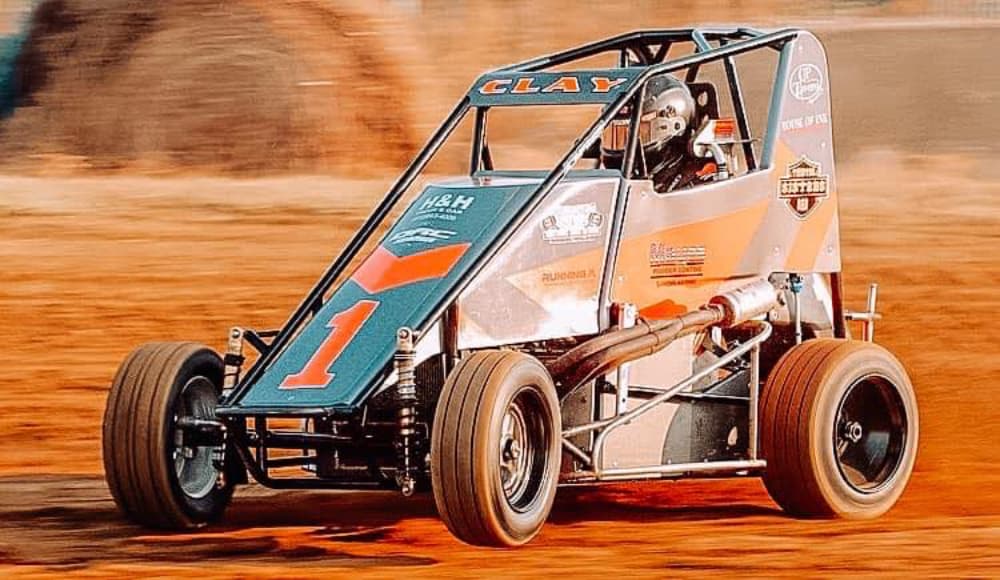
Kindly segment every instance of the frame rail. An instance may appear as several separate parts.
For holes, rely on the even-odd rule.
[[[591,471],[576,472],[568,476],[567,480],[572,482],[591,481],[606,481],[622,479],[651,478],[689,473],[717,473],[761,470],[766,466],[766,462],[758,457],[758,418],[760,347],[770,337],[772,329],[769,323],[762,321],[753,321],[749,323],[758,327],[757,333],[745,342],[728,352],[711,365],[697,372],[633,409],[609,418],[565,429],[562,434],[562,447],[589,466]],[[751,366],[749,415],[748,423],[749,433],[748,459],[742,460],[643,466],[639,467],[604,469],[604,454],[607,437],[617,429],[632,422],[655,407],[669,402],[693,384],[749,352]],[[570,437],[591,432],[596,434],[590,453],[569,441]]]

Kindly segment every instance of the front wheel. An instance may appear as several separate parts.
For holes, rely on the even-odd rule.
[[[902,493],[909,479],[915,461],[918,437],[918,414],[914,391],[905,370],[896,358],[884,348],[868,342],[833,339],[815,339],[793,347],[779,360],[764,386],[761,407],[761,451],[767,461],[764,482],[772,498],[788,513],[806,517],[836,516],[854,519],[875,518],[890,509]]]
[[[513,351],[481,351],[464,358],[448,377],[438,404],[431,437],[431,466],[434,496],[439,513],[451,532],[462,541],[472,544],[490,546],[514,546],[526,543],[538,533],[548,516],[554,499],[559,471],[561,422],[556,391],[547,370],[533,357]]]
[[[185,529],[197,527],[218,519],[232,498],[234,480],[222,475],[217,467],[224,457],[223,449],[191,438],[177,423],[183,419],[214,420],[223,377],[223,364],[218,354],[206,347],[192,343],[154,343],[144,345],[132,352],[119,368],[109,393],[103,424],[103,451],[106,480],[116,503],[127,518],[138,524],[164,529]]]

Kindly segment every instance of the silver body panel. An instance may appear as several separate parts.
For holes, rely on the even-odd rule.
[[[601,279],[611,230],[610,224],[620,180],[604,178],[584,181],[567,181],[558,186],[513,237],[502,253],[486,267],[459,299],[460,324],[458,345],[461,349],[476,348],[591,334],[599,331],[598,301]]]

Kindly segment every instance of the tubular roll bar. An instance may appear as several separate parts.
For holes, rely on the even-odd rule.
[[[642,56],[653,56],[648,47],[652,44],[668,45],[679,42],[696,42],[695,37],[696,32],[704,41],[723,40],[739,41],[769,35],[755,29],[744,27],[735,28],[695,28],[634,31],[564,51],[524,61],[496,69],[490,72],[534,72],[612,51],[632,50],[644,65],[659,64],[659,60],[644,61]],[[657,55],[661,59],[667,55],[664,49],[661,54]]]
[[[574,165],[600,136],[604,128],[615,118],[622,106],[635,96],[651,77],[733,57],[760,48],[769,47],[779,50],[801,33],[800,29],[783,29],[766,34],[749,28],[683,29],[633,32],[558,53],[518,63],[491,72],[532,72],[611,51],[636,51],[638,46],[645,46],[645,53],[650,53],[649,45],[659,43],[694,42],[696,31],[702,40],[732,41],[722,45],[669,61],[646,65],[629,87],[603,108],[599,117],[544,179],[528,201],[503,231],[487,248],[483,256],[462,277],[418,331],[421,335],[460,294],[507,242],[552,189],[566,176]],[[325,295],[405,193],[409,187],[461,121],[470,108],[470,98],[466,95],[432,136],[416,158],[397,180],[383,199],[286,322],[270,344],[220,406],[221,415],[226,415],[224,408],[235,405],[283,350],[305,322],[320,309]],[[476,127],[482,129],[486,121],[482,120]],[[772,130],[766,139],[774,139]],[[478,134],[473,137],[478,141],[483,135]],[[660,46],[664,57],[668,52]]]
[[[229,395],[220,405],[224,407],[238,401],[284,348],[302,325],[317,312],[322,304],[322,298],[347,267],[375,231],[380,223],[387,217],[412,183],[460,122],[470,107],[467,95],[456,106],[446,120],[436,131],[422,150],[395,183],[337,258],[333,261],[324,274],[282,327],[269,345]]]

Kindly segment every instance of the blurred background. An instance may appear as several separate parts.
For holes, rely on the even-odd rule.
[[[751,21],[760,26],[808,25],[821,32],[830,52],[840,152],[852,154],[860,147],[881,145],[886,131],[896,133],[893,142],[921,150],[941,144],[994,147],[992,139],[981,139],[982,120],[993,113],[988,96],[998,89],[995,68],[985,67],[985,53],[995,46],[992,29],[956,33],[955,26],[1000,18],[1000,2],[981,0],[654,1],[474,0],[455,2],[444,0],[303,0],[284,2],[261,0],[2,0],[3,36],[0,45],[0,165],[27,172],[61,169],[142,172],[220,172],[242,175],[293,173],[379,174],[404,164],[480,71],[633,28]],[[934,31],[911,32],[935,22]]]
[[[626,565],[631,575],[654,577],[718,572],[769,576],[820,574],[1000,576],[1000,477],[996,470],[1000,397],[993,385],[1000,370],[1000,332],[991,320],[1000,303],[1000,166],[997,161],[1000,120],[1000,0],[699,0],[613,2],[592,0],[0,0],[0,320],[6,337],[0,360],[0,577],[142,575],[317,577],[349,571],[355,577],[500,575],[537,578],[539,569],[589,578]],[[869,281],[881,282],[877,340],[898,354],[913,376],[921,408],[921,447],[914,479],[896,510],[874,522],[804,522],[782,516],[757,481],[662,483],[562,492],[549,526],[531,547],[504,556],[459,545],[445,532],[429,499],[241,490],[226,526],[190,536],[155,536],[126,525],[118,517],[101,478],[100,431],[106,391],[119,361],[137,344],[153,340],[198,340],[220,348],[231,324],[265,329],[280,325],[373,205],[479,73],[490,68],[637,28],[736,23],[759,27],[802,26],[815,32],[828,48],[848,303],[860,308]],[[545,145],[564,146],[537,119],[496,129],[524,143],[519,159],[540,160]],[[461,171],[464,158],[445,155],[435,171]]]

